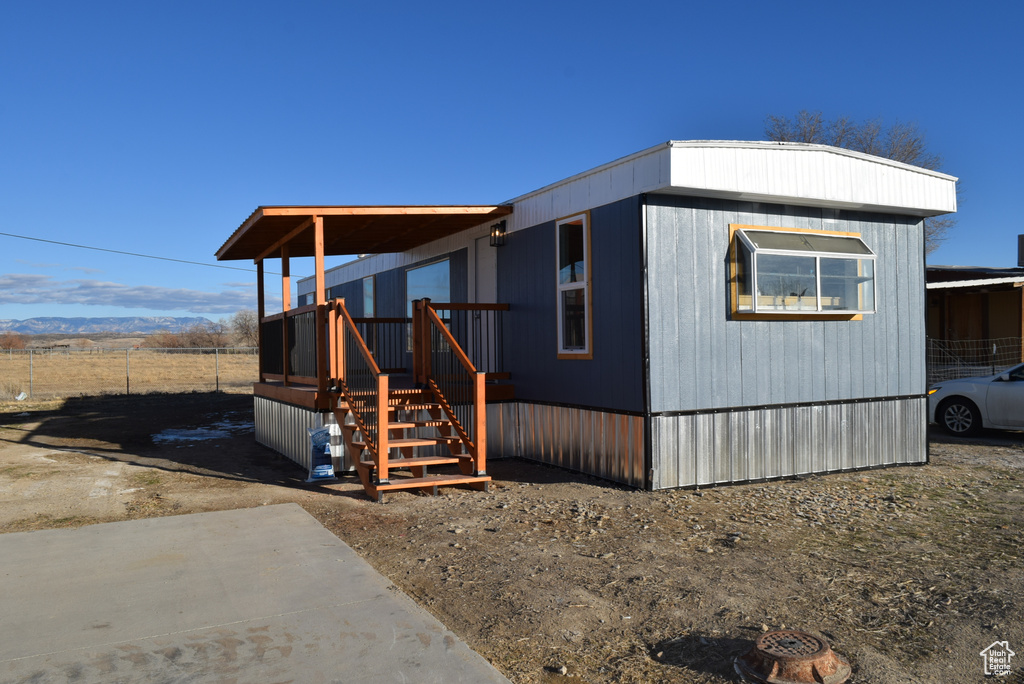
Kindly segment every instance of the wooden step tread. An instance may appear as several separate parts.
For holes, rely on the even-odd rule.
[[[373,485],[378,492],[438,486],[444,486],[460,484],[478,484],[491,481],[491,477],[486,475],[481,476],[451,475],[429,475],[421,478],[411,477],[396,478],[385,484],[379,484]]]
[[[393,411],[402,410],[406,411],[417,410],[428,410],[439,409],[441,408],[440,404],[434,403],[420,403],[416,404],[389,404],[389,411]]]
[[[458,441],[460,438],[456,435],[451,436],[447,436],[428,438],[393,438],[388,440],[388,444],[390,448],[438,445],[453,441]],[[366,448],[366,443],[361,440],[352,440],[351,445],[357,447]]]
[[[416,420],[412,421],[388,422],[388,429],[408,429],[422,427],[451,427],[451,422],[447,420]]]
[[[399,459],[389,458],[388,464],[390,468],[437,465],[441,465],[458,464],[462,459],[471,457],[467,454],[461,458],[453,456],[413,457]],[[371,460],[360,460],[359,464],[364,467],[374,469],[377,465]]]

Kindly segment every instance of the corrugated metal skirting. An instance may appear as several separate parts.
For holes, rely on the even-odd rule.
[[[280,453],[306,469],[310,468],[310,441],[308,430],[328,425],[336,426],[336,421],[332,412],[322,413],[257,396],[254,399],[255,429],[255,438],[257,442]],[[334,447],[340,443],[340,431],[334,427],[331,436],[332,453],[338,454]]]
[[[923,463],[927,458],[927,399],[922,397],[878,401],[761,409],[652,417],[653,488],[658,489],[765,479],[900,464]]]
[[[511,456],[516,455],[640,488],[644,486],[644,434],[642,417],[587,409],[517,402],[502,405],[502,431],[496,439],[490,437],[489,452]]]

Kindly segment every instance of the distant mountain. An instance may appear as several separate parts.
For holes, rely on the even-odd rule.
[[[78,334],[92,333],[149,334],[164,330],[175,332],[198,324],[205,325],[212,321],[204,317],[78,317],[71,318],[53,317],[38,317],[24,320],[0,319],[0,333],[9,331],[24,334],[53,334],[57,333]]]

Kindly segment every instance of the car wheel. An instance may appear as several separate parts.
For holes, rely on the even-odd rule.
[[[939,409],[939,423],[948,433],[958,436],[969,436],[977,434],[983,426],[980,413],[972,401],[961,398],[951,398],[942,403]]]

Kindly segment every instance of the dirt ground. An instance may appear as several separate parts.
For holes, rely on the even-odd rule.
[[[980,652],[995,641],[1007,641],[1021,661],[1003,681],[1024,682],[1024,569],[1020,553],[1024,472],[1024,433],[992,433],[971,442],[932,435],[931,464],[707,489],[649,493],[629,490],[601,480],[520,460],[491,460],[489,470],[495,480],[489,493],[451,488],[436,497],[396,492],[379,504],[368,500],[352,476],[332,485],[307,485],[303,469],[253,441],[251,397],[226,393],[79,398],[60,404],[0,406],[0,533],[292,502],[298,503],[515,682],[734,682],[732,658],[747,651],[763,631],[788,628],[820,633],[852,664],[855,683],[968,682],[984,680]]]

